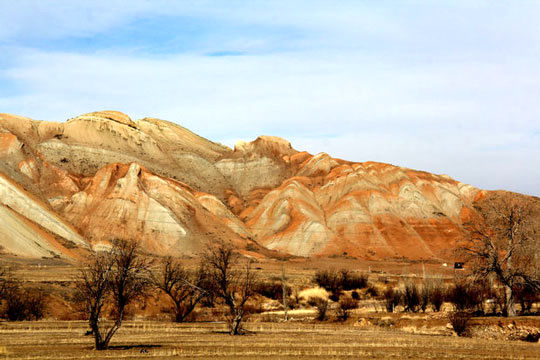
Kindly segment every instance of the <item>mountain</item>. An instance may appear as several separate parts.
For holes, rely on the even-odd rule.
[[[463,221],[474,215],[474,202],[490,193],[459,182],[448,177],[376,162],[356,163],[333,158],[325,153],[314,155],[293,149],[287,140],[264,135],[251,142],[240,142],[232,149],[205,139],[176,124],[152,118],[134,121],[124,114],[112,110],[81,115],[62,123],[39,121],[7,114],[0,114],[0,245],[3,252],[28,257],[57,256],[75,259],[87,250],[107,247],[114,238],[140,241],[145,250],[158,254],[196,255],[210,243],[222,239],[230,240],[241,250],[254,256],[265,256],[278,253],[299,256],[354,256],[369,259],[405,258],[412,259],[448,259],[456,243],[463,235]]]

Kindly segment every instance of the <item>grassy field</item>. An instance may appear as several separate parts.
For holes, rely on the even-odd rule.
[[[253,263],[254,270],[260,273],[260,278],[280,277],[282,265],[286,267],[288,277],[292,278],[293,282],[310,279],[316,270],[323,269],[346,269],[354,271],[370,272],[373,277],[379,276],[421,276],[424,272],[433,275],[439,275],[445,278],[452,278],[456,272],[450,267],[444,267],[437,263],[410,261],[373,261],[341,257],[334,258],[301,258],[291,259],[285,262],[273,259],[262,259]],[[71,263],[58,259],[35,259],[31,260],[15,257],[2,256],[0,260],[0,265],[12,267],[18,277],[24,280],[35,282],[60,281],[72,281],[78,274],[77,269]],[[196,268],[200,260],[195,259],[183,259],[184,265],[188,268]]]
[[[179,324],[156,320],[169,318],[170,314],[161,314],[162,298],[147,301],[143,307],[137,305],[129,319],[113,338],[110,351],[93,351],[93,336],[84,336],[88,328],[86,321],[74,321],[79,318],[67,299],[74,288],[78,272],[77,268],[60,260],[46,259],[29,261],[14,258],[3,261],[13,267],[15,275],[28,286],[38,287],[53,295],[47,307],[46,320],[31,322],[0,322],[0,359],[138,359],[142,358],[249,359],[271,358],[314,359],[352,358],[393,359],[540,359],[540,344],[506,340],[511,329],[526,327],[540,329],[540,317],[521,317],[513,319],[490,317],[472,319],[475,330],[472,337],[458,338],[448,326],[448,319],[445,313],[386,313],[382,304],[370,298],[361,301],[351,318],[344,323],[337,322],[334,314],[325,322],[314,321],[315,310],[303,308],[290,312],[294,321],[280,322],[283,317],[278,311],[253,315],[246,324],[248,334],[243,336],[229,336],[224,322],[202,322]],[[454,271],[434,263],[402,262],[382,263],[343,258],[327,259],[292,260],[285,263],[289,284],[298,289],[314,286],[311,280],[316,269],[341,268],[369,272],[370,283],[386,286],[386,282],[396,284],[404,278],[417,279],[424,273],[439,275],[448,280],[453,279]],[[280,279],[282,262],[274,260],[256,262],[254,269],[262,280]],[[209,309],[197,320],[222,319]],[[191,269],[197,265],[197,260],[187,260],[186,265]]]
[[[142,358],[257,359],[263,358],[320,359],[349,358],[396,359],[538,359],[540,355],[540,344],[511,341],[497,341],[474,338],[460,338],[453,336],[413,334],[398,330],[387,330],[376,328],[361,328],[352,323],[345,324],[323,323],[247,323],[249,334],[242,336],[231,336],[225,333],[225,323],[200,323],[176,324],[163,322],[137,321],[127,322],[111,342],[113,349],[99,352],[92,349],[93,337],[84,335],[88,325],[81,321],[41,321],[37,322],[0,323],[0,358],[19,359],[138,359]]]

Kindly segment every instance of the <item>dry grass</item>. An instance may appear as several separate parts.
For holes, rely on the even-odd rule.
[[[229,359],[289,358],[293,359],[372,358],[381,359],[402,358],[425,359],[537,359],[540,352],[540,345],[518,342],[498,341],[405,333],[401,331],[372,328],[368,329],[338,324],[280,323],[248,323],[249,335],[232,337],[226,334],[226,325],[221,323],[204,323],[176,324],[160,322],[128,322],[111,342],[115,349],[98,352],[92,349],[92,338],[84,335],[87,323],[81,322],[39,321],[41,322],[0,323],[0,358],[19,359],[138,359],[142,357],[165,359],[172,358]]]
[[[310,299],[319,298],[324,300],[328,300],[329,296],[328,292],[324,289],[320,287],[315,287],[311,288],[305,289],[299,292],[298,297],[301,300],[306,302],[310,300]]]
[[[506,340],[500,336],[491,340],[481,333],[484,326],[501,323],[501,329],[511,326],[510,320],[493,318],[476,318],[472,321],[478,328],[479,337],[461,338],[451,335],[453,331],[447,328],[447,319],[444,313],[416,314],[386,314],[375,299],[360,300],[360,308],[354,310],[352,318],[344,323],[314,322],[315,310],[302,308],[289,311],[289,317],[295,321],[283,322],[283,311],[275,311],[253,316],[246,325],[250,335],[233,337],[226,334],[226,323],[197,323],[179,324],[157,321],[127,321],[112,341],[113,350],[93,351],[93,337],[84,335],[87,329],[87,322],[77,321],[0,322],[0,359],[139,359],[144,357],[159,359],[179,358],[214,359],[259,359],[263,358],[298,359],[366,358],[381,359],[403,358],[418,359],[540,359],[540,344]],[[310,281],[316,269],[324,268],[371,269],[370,281],[377,282],[384,288],[387,281],[395,285],[404,275],[411,276],[422,272],[421,264],[381,263],[341,259],[308,260],[292,260],[286,263],[289,282],[295,289],[305,289],[314,286]],[[15,258],[11,263],[16,266],[16,274],[30,285],[43,287],[52,292],[68,294],[73,285],[72,280],[77,273],[75,268],[61,262],[45,261],[24,262]],[[263,279],[280,281],[282,262],[270,261],[256,263],[256,270]],[[50,318],[73,319],[75,315],[70,307],[58,300],[51,305]],[[155,314],[162,307],[161,299],[149,299],[145,306],[136,309],[138,316],[159,319]],[[308,290],[304,297],[329,297],[325,290]],[[540,327],[537,319],[520,319],[523,326]],[[205,309],[208,313],[202,319],[216,319],[221,317],[212,309]],[[436,265],[430,264],[435,274]],[[191,268],[198,264],[194,259]]]

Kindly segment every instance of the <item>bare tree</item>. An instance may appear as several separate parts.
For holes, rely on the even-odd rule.
[[[89,316],[89,324],[95,339],[95,349],[100,350],[108,349],[111,339],[121,326],[125,313],[126,306],[136,298],[142,295],[148,283],[147,275],[148,263],[138,252],[137,242],[115,241],[110,251],[97,253],[93,255],[87,267],[81,270],[80,283],[78,290],[78,298],[84,302],[86,311]],[[113,322],[107,327],[101,320],[103,316],[104,307],[109,301],[112,305]]]
[[[464,224],[470,234],[461,248],[462,253],[472,262],[474,275],[484,278],[494,276],[499,283],[504,287],[506,300],[505,316],[515,316],[514,301],[514,290],[518,285],[528,284],[536,289],[540,289],[540,280],[538,276],[538,233],[536,233],[538,217],[535,213],[538,200],[529,199],[515,196],[509,197],[502,193],[496,193],[477,203],[474,207],[482,217]]]
[[[102,316],[103,307],[110,296],[110,280],[112,268],[112,259],[109,253],[96,253],[89,262],[87,267],[80,271],[80,285],[78,288],[76,296],[79,301],[84,302],[85,308],[89,318],[89,324],[95,339],[95,348],[99,350],[108,348],[108,343],[104,343],[100,326],[100,320]]]
[[[202,266],[195,272],[190,272],[183,268],[179,260],[167,256],[161,263],[158,271],[152,274],[152,281],[153,285],[167,294],[174,304],[175,318],[175,322],[183,322],[190,313],[194,310],[196,306],[202,299],[206,295],[206,291],[202,288],[206,275],[206,271]]]
[[[251,261],[247,261],[242,265],[240,259],[239,254],[235,252],[232,246],[223,242],[217,244],[211,245],[203,255],[203,261],[208,266],[209,278],[214,283],[212,287],[214,289],[216,296],[222,299],[228,308],[229,312],[229,326],[231,335],[238,335],[242,333],[242,329],[241,325],[246,315],[245,304],[254,295],[255,281],[255,275],[251,269]]]

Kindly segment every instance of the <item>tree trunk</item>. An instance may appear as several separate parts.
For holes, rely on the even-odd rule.
[[[282,284],[282,294],[284,310],[284,317],[285,321],[288,321],[288,297],[287,286],[286,282],[285,269],[283,265],[282,266],[282,280],[281,278]]]
[[[184,321],[184,317],[182,311],[178,310],[177,309],[175,316],[175,322],[178,323],[182,323]]]
[[[511,317],[512,317],[516,316],[514,300],[514,296],[512,287],[505,285],[505,289],[506,305],[506,316]]]
[[[91,316],[89,322],[90,328],[91,326],[92,333],[94,336],[95,342],[95,346],[96,350],[103,350],[103,341],[99,327],[98,319],[97,319],[93,316]]]
[[[244,317],[244,313],[243,306],[241,305],[235,304],[233,305],[235,306],[230,308],[231,312],[230,327],[230,334],[233,335],[240,335],[242,329],[241,328],[241,324]]]
[[[238,335],[240,334],[242,318],[243,316],[240,314],[236,314],[232,319],[231,323],[231,327],[230,334],[233,335]]]
[[[176,308],[175,318],[175,322],[179,323],[183,323],[191,312],[192,312],[194,307],[184,308],[183,308],[181,304]]]
[[[117,318],[112,326],[108,331],[106,336],[105,337],[101,342],[101,347],[97,350],[104,350],[108,349],[110,341],[115,333],[116,333],[121,326],[122,324],[123,317],[124,311],[124,307],[122,306],[118,313]]]
[[[108,346],[108,345],[105,341],[101,340],[98,341],[96,338],[96,342],[95,346],[96,350],[107,350]]]

